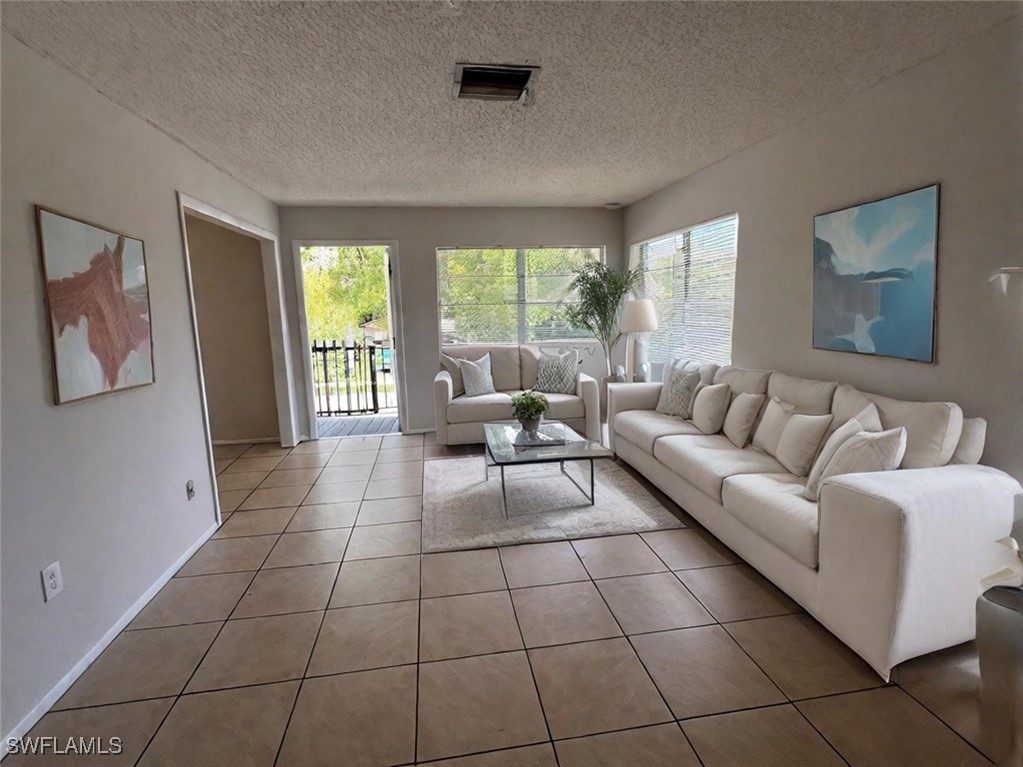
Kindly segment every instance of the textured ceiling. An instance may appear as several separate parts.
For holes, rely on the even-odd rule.
[[[119,104],[165,131],[247,185],[280,203],[568,206],[631,202],[875,84],[1018,12],[1016,4],[946,3],[852,3],[457,2],[457,15],[443,14],[441,3],[3,2],[2,27],[37,52],[48,55]],[[460,61],[541,65],[534,102],[526,107],[451,99],[454,64]]]

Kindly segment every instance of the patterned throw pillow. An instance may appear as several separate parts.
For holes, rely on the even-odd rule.
[[[489,352],[476,361],[461,359],[456,360],[461,373],[466,397],[472,397],[495,393],[495,389],[491,372],[491,361]]]
[[[576,390],[577,371],[579,362],[578,351],[573,349],[563,353],[556,354],[540,351],[536,383],[534,389],[539,392],[552,393],[574,394]]]
[[[663,387],[661,400],[658,404],[657,411],[669,415],[677,416],[683,418],[692,418],[692,407],[701,378],[699,367],[692,363],[683,363],[679,361],[673,365]]]

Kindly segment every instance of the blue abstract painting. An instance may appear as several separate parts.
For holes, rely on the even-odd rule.
[[[814,217],[814,267],[813,344],[815,348],[933,362],[934,350],[938,203],[937,185]]]

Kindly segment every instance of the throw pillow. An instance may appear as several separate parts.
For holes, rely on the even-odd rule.
[[[895,470],[899,467],[905,454],[907,442],[907,432],[903,426],[889,430],[880,432],[861,432],[847,439],[837,450],[822,472],[821,482],[832,476],[847,474]]]
[[[703,434],[715,434],[721,431],[728,411],[731,394],[729,384],[718,384],[709,386],[700,386],[694,398],[691,421]]]
[[[690,418],[692,414],[692,407],[701,376],[697,365],[687,363],[683,366],[676,366],[672,371],[669,381],[662,389],[662,394],[666,394],[666,401],[663,409],[657,409],[662,413],[683,418]]]
[[[803,494],[808,500],[817,501],[820,482],[825,468],[841,445],[849,439],[864,430],[857,418],[852,418],[833,432],[831,436],[827,439],[810,472]]]
[[[441,356],[441,367],[448,372],[452,380],[452,397],[456,397],[465,393],[462,376],[459,368],[457,359],[442,353]]]
[[[951,464],[965,464],[974,465],[979,464],[983,454],[985,445],[987,424],[986,419],[977,417],[964,419],[961,437],[950,461]]]
[[[656,412],[667,413],[671,381],[676,367],[684,367],[687,363],[677,358],[673,358],[664,363],[663,367],[662,382],[662,386],[656,407]]]
[[[783,431],[789,417],[794,411],[794,406],[783,402],[774,396],[768,404],[760,423],[753,437],[753,446],[771,455],[775,455]]]
[[[474,361],[460,359],[456,360],[460,372],[462,376],[466,397],[472,397],[495,393],[494,385],[491,370],[491,360],[489,352],[478,360]]]
[[[823,415],[813,415],[793,413],[787,419],[776,449],[774,456],[789,472],[800,477],[806,476],[809,472],[818,449],[833,418],[831,414]]]
[[[735,445],[740,448],[744,448],[748,442],[754,424],[765,399],[764,394],[737,393],[729,406],[723,425],[723,430],[726,437]]]
[[[555,354],[541,351],[538,366],[537,379],[534,389],[539,392],[550,393],[575,394],[576,387],[579,358],[578,351],[573,349],[563,353]]]

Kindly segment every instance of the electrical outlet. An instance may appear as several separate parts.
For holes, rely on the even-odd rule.
[[[193,499],[195,495],[194,481],[188,480],[186,483],[186,496],[189,501]]]
[[[62,576],[59,562],[54,562],[43,570],[41,572],[44,594],[44,601],[47,602],[58,595],[62,590]]]

